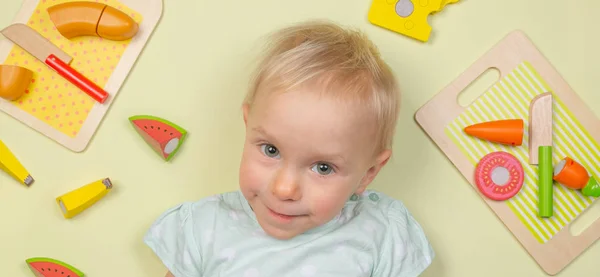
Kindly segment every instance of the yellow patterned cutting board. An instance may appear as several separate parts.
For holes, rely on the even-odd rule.
[[[85,149],[115,97],[138,56],[156,25],[162,13],[162,0],[89,0],[106,4],[129,14],[140,26],[138,33],[133,39],[125,41],[113,41],[91,36],[85,36],[68,39],[62,36],[56,29],[50,19],[46,9],[51,6],[73,0],[26,0],[13,23],[25,23],[73,57],[72,67],[108,92],[110,96],[104,104],[97,103],[86,94],[43,63],[19,47],[6,40],[0,41],[0,59],[3,64],[22,66],[34,71],[34,77],[25,95],[14,101],[0,100],[0,109],[34,129],[77,153]]]
[[[503,151],[513,154],[522,164],[525,172],[524,185],[517,195],[505,201],[495,201],[479,195],[543,270],[548,274],[553,275],[559,272],[600,238],[600,218],[578,236],[571,235],[569,225],[597,199],[585,196],[579,191],[569,189],[559,184],[554,185],[554,217],[541,219],[537,214],[537,168],[528,164],[528,113],[530,100],[540,93],[551,92],[554,97],[553,165],[567,156],[579,161],[594,177],[600,177],[600,122],[554,68],[521,31],[514,31],[497,44],[418,110],[415,117],[419,125],[461,173],[473,188],[477,190],[474,179],[475,168],[479,160],[486,154],[497,151]],[[471,124],[502,119],[521,119],[525,122],[522,146],[508,146],[486,142],[466,135],[463,129]],[[497,68],[500,72],[500,79],[466,108],[458,104],[458,95],[481,74],[490,68]]]

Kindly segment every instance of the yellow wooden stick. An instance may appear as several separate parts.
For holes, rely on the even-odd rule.
[[[29,186],[35,181],[30,174],[15,156],[0,139],[0,169],[4,170],[23,185]]]
[[[65,218],[71,218],[77,215],[91,206],[106,195],[111,190],[113,185],[109,178],[104,178],[88,184],[76,189],[56,198],[57,203],[61,209],[62,213]]]

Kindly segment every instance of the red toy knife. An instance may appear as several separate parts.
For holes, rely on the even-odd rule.
[[[78,72],[69,65],[72,61],[72,57],[53,44],[33,29],[26,25],[21,23],[15,23],[0,31],[4,36],[39,60],[43,62],[63,77],[100,103],[104,103],[108,97],[108,93],[97,85]]]

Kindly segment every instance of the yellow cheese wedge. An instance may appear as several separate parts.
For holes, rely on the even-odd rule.
[[[0,97],[7,100],[12,101],[19,99],[24,94],[31,83],[33,76],[33,72],[26,68],[18,66],[12,65],[0,65]]]
[[[130,39],[136,35],[139,29],[138,24],[129,16],[123,12],[111,6],[99,2],[83,1],[75,1],[71,2],[66,2],[49,7],[47,11],[51,20],[57,29],[65,38],[70,39],[80,36],[96,36],[111,40],[117,40],[117,41]]]
[[[0,139],[0,169],[4,170],[23,185],[29,186],[35,181],[30,174],[15,156]]]
[[[371,6],[368,12],[368,19],[371,24],[396,32],[423,42],[428,42],[432,29],[428,22],[428,16],[442,7],[443,0],[412,1],[410,0],[372,0]]]
[[[112,181],[108,178],[103,178],[66,193],[56,198],[56,201],[60,208],[65,218],[71,218],[79,214],[94,204],[108,193],[112,188]]]

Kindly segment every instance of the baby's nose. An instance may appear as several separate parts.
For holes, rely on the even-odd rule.
[[[301,195],[299,185],[293,180],[288,179],[284,178],[278,178],[274,183],[272,187],[272,193],[280,200],[286,201],[287,200],[291,200],[295,201],[300,199]]]

